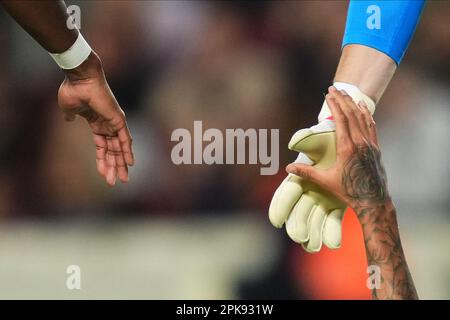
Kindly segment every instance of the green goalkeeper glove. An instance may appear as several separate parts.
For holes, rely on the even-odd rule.
[[[318,186],[295,175],[289,174],[275,192],[269,210],[269,219],[274,226],[280,228],[285,224],[287,233],[292,240],[302,245],[307,252],[319,252],[323,242],[329,249],[338,249],[341,244],[342,230],[341,225],[346,206],[339,200]],[[336,144],[335,125],[325,101],[319,116],[319,123],[311,128],[303,129],[296,132],[289,143],[289,149],[300,153],[295,162],[311,165],[324,169],[331,167],[336,160]],[[344,89],[353,99],[357,103],[363,100],[373,114],[375,107],[374,102],[356,87],[351,85],[335,82],[334,86],[339,90]]]

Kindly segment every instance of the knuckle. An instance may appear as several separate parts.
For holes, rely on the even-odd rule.
[[[115,129],[120,129],[124,127],[125,123],[125,115],[117,117],[111,121]]]
[[[340,121],[343,123],[341,124],[347,125],[349,121],[349,119],[344,115],[343,115],[340,117]]]
[[[360,113],[358,108],[352,103],[351,106],[350,111],[353,116],[358,117],[360,117],[358,116],[362,113]]]
[[[307,171],[301,168],[298,168],[297,171],[298,175],[304,178],[308,179],[310,177],[310,173]]]
[[[359,119],[362,123],[365,119],[365,115],[361,112],[358,112],[357,117],[358,117],[358,121]]]
[[[361,108],[360,108],[363,115],[368,116],[370,114],[368,108],[362,105],[361,104]]]

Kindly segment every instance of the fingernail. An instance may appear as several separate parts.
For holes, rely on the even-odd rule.
[[[293,174],[297,174],[298,172],[296,166],[294,164],[290,164],[286,167],[286,171],[289,173]]]
[[[328,88],[329,92],[335,92],[338,90],[333,86],[331,86]]]
[[[340,90],[341,94],[345,96],[347,96],[348,95],[346,91],[344,90]]]

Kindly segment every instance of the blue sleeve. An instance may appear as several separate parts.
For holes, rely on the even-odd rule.
[[[382,1],[378,0],[370,1],[360,1],[352,0],[349,5],[345,32],[342,47],[349,44],[359,44],[374,48],[384,53],[390,57],[399,65],[406,51],[418,23],[425,1],[421,0],[395,1]]]

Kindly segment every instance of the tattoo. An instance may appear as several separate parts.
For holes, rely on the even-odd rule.
[[[381,281],[380,288],[373,289],[372,294],[373,299],[418,299],[417,295],[406,261],[401,244],[395,211],[388,195],[386,174],[381,161],[381,155],[377,147],[363,146],[356,149],[355,153],[344,167],[342,178],[342,184],[347,197],[354,202],[354,209],[362,226],[368,262],[369,265],[377,265],[381,271]]]
[[[342,178],[342,184],[346,193],[349,198],[358,203],[364,202],[371,203],[378,203],[383,202],[388,199],[387,188],[387,180],[385,171],[381,161],[381,154],[379,150],[371,146],[361,146],[363,147],[358,147],[355,153],[344,167]]]
[[[362,225],[368,262],[369,265],[376,265],[380,267],[382,277],[380,288],[372,290],[372,295],[373,299],[418,299],[418,297],[405,258],[400,239],[396,218],[396,214],[395,209],[387,209],[385,204],[372,207],[359,208],[358,212],[358,216]]]

